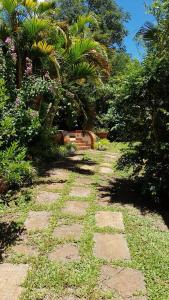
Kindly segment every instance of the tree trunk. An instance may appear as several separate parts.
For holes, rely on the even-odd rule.
[[[62,96],[61,87],[59,86],[57,91],[55,99],[53,103],[49,109],[49,110],[46,117],[45,126],[46,129],[50,129],[52,127],[55,115],[57,111],[58,107],[58,105],[60,101],[62,98]]]

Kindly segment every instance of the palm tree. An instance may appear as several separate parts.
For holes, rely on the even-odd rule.
[[[45,71],[47,67],[51,78],[56,79],[55,96],[55,101],[49,105],[49,107],[46,118],[46,127],[51,127],[52,125],[59,101],[62,97],[62,90],[66,83],[73,82],[76,84],[82,84],[87,81],[97,81],[101,82],[105,75],[107,76],[109,72],[109,66],[107,60],[106,49],[92,38],[92,33],[90,29],[90,24],[97,26],[96,21],[92,15],[85,16],[81,16],[74,25],[70,26],[64,21],[60,22],[53,16],[58,13],[53,1],[48,1],[39,3],[35,0],[0,0],[1,7],[0,18],[0,38],[4,44],[7,40],[12,42],[13,51],[16,56],[16,79],[17,87],[20,88],[22,84],[27,57],[32,59],[33,71],[39,75],[43,76],[45,62]]]
[[[150,22],[146,22],[140,29],[137,33],[135,37],[138,42],[143,42],[148,48],[152,46],[156,41],[157,43],[159,31],[157,26]]]

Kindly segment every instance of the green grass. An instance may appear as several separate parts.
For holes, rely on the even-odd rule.
[[[12,216],[18,225],[22,226],[30,210],[45,210],[53,212],[50,224],[48,228],[42,231],[29,233],[29,238],[30,244],[37,247],[39,254],[37,257],[26,257],[11,252],[10,245],[5,251],[10,255],[4,260],[13,263],[28,263],[30,266],[28,277],[24,285],[25,292],[20,300],[40,300],[46,295],[50,295],[52,300],[58,299],[57,297],[73,290],[77,296],[81,299],[85,298],[89,300],[113,299],[113,292],[104,293],[99,287],[99,280],[100,268],[105,261],[95,258],[92,251],[93,245],[93,234],[96,232],[118,232],[109,228],[103,229],[96,228],[95,221],[95,216],[96,212],[101,210],[120,211],[124,214],[125,232],[132,258],[131,262],[125,262],[121,261],[115,262],[111,262],[111,266],[121,266],[134,268],[143,271],[147,287],[148,300],[169,300],[169,232],[162,232],[156,225],[156,221],[163,223],[163,221],[159,215],[155,213],[146,213],[145,216],[141,215],[139,208],[131,206],[123,207],[120,203],[106,207],[100,207],[97,203],[97,193],[96,189],[97,185],[102,179],[98,172],[90,176],[93,182],[91,195],[86,199],[73,197],[70,198],[69,193],[79,174],[69,170],[69,179],[60,191],[60,197],[56,204],[48,205],[38,205],[33,201],[37,191],[35,186],[30,192],[33,196],[31,201],[25,201],[27,198],[26,194],[21,194],[16,201],[12,201],[8,207],[1,204],[1,213],[4,220]],[[48,258],[48,253],[58,245],[74,241],[71,239],[57,239],[52,236],[53,230],[57,227],[60,220],[65,224],[71,224],[76,222],[84,226],[83,234],[79,241],[74,242],[78,244],[82,261],[65,264],[51,262]],[[88,201],[89,208],[85,217],[75,217],[62,213],[61,209],[67,201],[70,200]],[[103,159],[106,152],[98,152],[98,154],[87,152],[84,157],[84,164],[86,159],[91,159],[96,161],[96,171],[99,171],[99,164],[103,162]],[[112,143],[107,152],[121,153],[127,146],[127,144],[117,143]],[[116,177],[123,177],[127,176],[127,172],[123,174],[116,171],[115,164],[111,163]]]

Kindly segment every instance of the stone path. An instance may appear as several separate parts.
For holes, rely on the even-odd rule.
[[[90,205],[86,202],[78,201],[80,202],[76,201],[68,201],[67,200],[66,205],[62,210],[63,213],[70,214],[77,216],[84,216],[86,215],[86,211],[89,206]]]
[[[64,225],[60,226],[54,230],[53,235],[55,238],[62,239],[69,239],[71,238],[75,240],[79,240],[81,236],[83,228],[83,226],[79,224],[73,224],[71,225]]]
[[[46,228],[49,224],[51,213],[46,211],[31,211],[28,216],[28,217],[25,222],[25,227],[28,231],[35,230],[41,230]]]
[[[23,293],[23,288],[20,286],[23,284],[27,274],[28,270],[28,265],[24,264],[12,265],[14,264],[5,263],[0,265],[0,299],[3,300],[18,300],[21,295],[22,291]]]
[[[59,197],[60,196],[59,193],[55,193],[51,192],[41,191],[38,195],[36,201],[39,204],[52,204],[56,202],[56,201]]]
[[[74,244],[73,244],[69,243],[71,244],[66,244],[58,247],[51,252],[48,256],[50,260],[65,262],[74,261],[79,261],[80,259],[79,251],[78,247]]]
[[[140,298],[138,297],[133,297],[134,294],[139,293],[145,293],[146,291],[143,274],[139,271],[127,268],[120,268],[122,267],[115,268],[109,267],[111,266],[104,265],[101,269],[100,283],[102,288],[105,290],[114,290],[117,292],[118,296],[124,297],[126,299],[132,299],[140,300]]]
[[[94,254],[97,258],[109,260],[109,261],[114,260],[128,260],[130,259],[130,255],[126,240],[123,234],[118,234],[98,233],[97,232],[94,236],[94,244],[95,242],[94,249]]]
[[[24,226],[28,234],[32,235],[36,234],[43,242],[43,237],[41,234],[52,226],[51,237],[49,232],[46,238],[51,239],[53,244],[43,254],[48,261],[54,266],[57,264],[81,263],[84,259],[81,255],[81,242],[86,232],[86,225],[89,225],[86,221],[88,217],[93,218],[93,222],[90,226],[92,236],[91,245],[91,262],[97,258],[99,262],[99,275],[96,283],[97,289],[101,292],[112,292],[114,296],[111,299],[122,300],[147,300],[145,283],[143,274],[140,271],[120,266],[125,262],[132,260],[128,246],[123,219],[123,214],[119,211],[112,211],[111,206],[111,197],[100,190],[95,198],[92,190],[93,184],[96,184],[92,176],[96,173],[99,178],[103,179],[101,188],[109,189],[109,179],[113,172],[111,164],[117,155],[106,154],[103,159],[102,163],[98,166],[82,163],[82,155],[77,155],[70,159],[71,163],[78,163],[80,171],[86,171],[77,176],[71,186],[67,185],[66,200],[59,202],[62,197],[62,191],[66,185],[65,181],[69,179],[69,170],[61,169],[56,168],[48,171],[48,176],[65,182],[50,183],[43,185],[41,190],[38,189],[38,193],[35,199],[35,210],[29,211],[25,221]],[[29,264],[29,268],[27,264],[16,264],[4,263],[0,265],[0,300],[19,300],[23,290],[22,285],[28,273],[28,269],[31,269],[31,260]],[[37,248],[30,245],[23,241],[12,247],[12,251],[27,257],[34,257],[38,258],[39,253]],[[55,297],[59,300],[85,300],[86,298],[77,295],[74,290],[70,293]],[[61,215],[60,219],[56,220],[52,207],[50,205],[46,211],[44,205],[55,204],[59,203],[60,210],[57,216]],[[90,297],[90,300],[110,299],[99,295]],[[83,274],[84,270],[80,269],[79,274],[79,279]],[[95,210],[93,214],[90,210],[95,204]],[[113,262],[117,262],[117,267],[111,267]],[[42,300],[52,299],[46,295]],[[42,211],[36,208],[43,206]],[[77,271],[76,268],[73,273]],[[72,197],[77,199],[73,200]]]
[[[124,230],[124,226],[122,214],[121,212],[117,212],[103,211],[99,211],[101,212],[97,212],[96,217],[96,223],[97,227],[102,228],[106,227],[110,227],[115,229]]]

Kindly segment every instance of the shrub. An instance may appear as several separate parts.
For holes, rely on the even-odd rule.
[[[104,151],[108,149],[110,145],[110,142],[106,139],[98,139],[98,140],[95,145],[97,150]]]
[[[31,165],[30,161],[26,161],[26,150],[24,147],[20,147],[18,143],[17,142],[13,142],[10,147],[9,147],[4,151],[0,151],[0,175],[1,181],[5,182],[8,186],[10,188],[17,188],[24,184],[30,184],[35,174],[35,171]]]
[[[77,150],[77,146],[73,143],[67,143],[65,146],[68,151],[68,152],[73,153]]]

